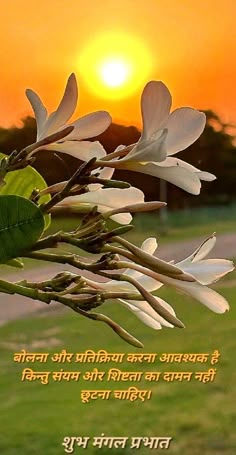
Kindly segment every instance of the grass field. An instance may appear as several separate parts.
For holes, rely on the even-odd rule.
[[[161,225],[160,220],[158,219],[156,214],[137,214],[134,218],[133,223],[136,229],[126,235],[134,239],[139,237],[146,238],[148,230],[150,235],[153,235],[161,239],[161,243],[177,242],[178,241],[185,240],[204,235],[206,236],[211,235],[214,231],[218,234],[229,232],[235,232],[236,228],[236,205],[229,205],[231,206],[204,207],[192,209],[168,212],[167,220],[165,226]]]
[[[152,399],[144,402],[139,401],[99,400],[85,404],[81,403],[80,390],[99,388],[114,389],[127,388],[135,383],[117,383],[113,382],[91,383],[80,378],[79,382],[59,382],[50,381],[46,386],[37,382],[21,382],[21,372],[24,367],[31,367],[36,370],[59,371],[62,367],[67,370],[91,371],[95,366],[104,372],[113,366],[127,371],[166,370],[204,371],[210,368],[210,364],[168,364],[134,364],[130,363],[116,364],[84,364],[80,369],[79,364],[61,364],[50,362],[46,364],[20,364],[13,362],[13,354],[23,348],[32,352],[59,352],[64,348],[69,352],[82,352],[88,349],[98,350],[105,349],[109,352],[142,352],[137,348],[127,345],[114,334],[108,327],[96,322],[85,320],[70,311],[44,312],[32,319],[18,320],[2,327],[0,333],[1,368],[0,379],[0,453],[6,455],[58,455],[65,452],[61,445],[64,436],[99,436],[102,432],[109,436],[172,436],[173,440],[168,451],[171,455],[234,455],[236,451],[236,435],[235,431],[236,411],[236,373],[234,361],[236,316],[235,299],[235,288],[230,285],[236,277],[235,273],[217,288],[231,303],[231,311],[223,315],[216,315],[196,302],[169,289],[162,289],[160,295],[174,306],[179,316],[186,324],[186,329],[165,329],[161,331],[155,331],[146,327],[137,319],[116,303],[105,304],[103,312],[111,316],[145,343],[143,352],[153,352],[159,355],[163,352],[203,352],[212,353],[216,348],[221,352],[220,362],[213,366],[218,369],[215,381],[204,384],[198,381],[169,383],[162,380],[149,383],[144,380],[135,384],[139,389],[152,389]],[[136,453],[134,449],[98,449],[90,445],[87,454],[106,454],[113,453],[125,455]],[[149,448],[138,449],[138,454],[145,455],[151,452]],[[80,453],[78,447],[74,453]]]

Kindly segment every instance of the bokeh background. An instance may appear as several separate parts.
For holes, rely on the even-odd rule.
[[[27,0],[13,0],[1,6],[0,49],[1,72],[0,85],[0,151],[7,154],[35,141],[35,122],[24,92],[26,88],[32,88],[39,94],[50,112],[57,107],[70,72],[75,72],[80,88],[79,106],[73,118],[104,108],[112,114],[113,124],[98,138],[109,154],[120,144],[129,144],[138,141],[141,126],[140,95],[147,80],[162,80],[169,88],[173,96],[173,107],[190,106],[206,112],[207,124],[201,137],[188,149],[177,156],[217,176],[214,182],[204,182],[200,197],[192,196],[168,183],[163,185],[158,179],[133,173],[116,173],[117,178],[125,179],[145,192],[147,200],[159,198],[168,202],[168,209],[151,215],[134,217],[135,232],[128,238],[139,245],[148,236],[158,236],[160,258],[179,259],[189,253],[206,237],[216,231],[218,239],[214,257],[236,258],[236,184],[235,110],[236,102],[235,24],[236,4],[234,0],[183,1],[169,0],[104,0],[87,2],[83,0],[56,0],[36,2]],[[104,305],[104,311],[143,341],[145,352],[211,352],[217,349],[221,352],[216,379],[212,384],[151,382],[152,400],[145,402],[100,401],[82,404],[80,398],[81,383],[51,383],[45,386],[37,382],[25,383],[20,381],[22,366],[13,362],[13,355],[20,350],[58,352],[64,348],[71,352],[81,352],[87,349],[105,349],[110,352],[137,352],[135,348],[126,345],[109,330],[94,322],[81,320],[77,315],[56,306],[49,309],[30,301],[0,294],[0,348],[1,352],[0,393],[0,448],[3,455],[37,454],[56,455],[64,452],[60,442],[68,435],[99,436],[102,432],[111,436],[173,436],[169,454],[218,455],[234,455],[236,450],[235,427],[236,416],[235,401],[236,396],[234,356],[235,346],[235,292],[236,274],[231,274],[213,287],[228,299],[232,310],[224,315],[216,315],[192,300],[173,290],[163,288],[159,294],[172,305],[186,325],[186,329],[155,331],[144,326],[115,301]],[[34,164],[49,184],[70,177],[78,166],[77,159],[43,152],[38,155]],[[17,280],[26,275],[39,279],[54,273],[55,269],[28,261],[25,271],[13,275],[9,268],[1,267],[2,276]],[[122,83],[115,85],[105,82],[101,72],[106,63],[121,61],[126,72]],[[53,219],[51,231],[75,227],[79,220],[67,217]],[[104,451],[89,447],[88,453],[109,453],[108,448]],[[114,453],[130,454],[134,452],[128,448]],[[139,449],[142,455],[148,454],[148,449]],[[122,369],[129,371],[131,365],[125,364]],[[161,365],[152,365],[154,371]],[[178,369],[184,369],[184,365],[177,365]],[[46,365],[51,371],[54,365]]]

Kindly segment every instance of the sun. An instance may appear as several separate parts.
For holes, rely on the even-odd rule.
[[[117,87],[122,85],[126,80],[129,74],[129,69],[127,64],[123,61],[114,59],[106,62],[101,66],[101,77],[105,84],[109,86],[110,87]]]
[[[141,88],[148,80],[151,69],[151,56],[146,46],[139,38],[131,36],[122,32],[113,31],[105,33],[92,39],[80,53],[78,60],[78,68],[79,78],[82,78],[88,89],[99,97],[113,99],[120,99],[131,96]]]

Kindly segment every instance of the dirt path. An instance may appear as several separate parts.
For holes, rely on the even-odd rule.
[[[45,310],[45,304],[41,302],[33,301],[24,297],[8,295],[0,293],[0,326],[11,320],[27,316],[41,310]],[[203,237],[186,241],[183,241],[166,245],[160,245],[158,249],[158,257],[167,260],[173,259],[178,260],[182,259],[191,253],[205,239],[204,235]],[[8,276],[4,275],[4,279],[9,279],[18,281],[24,278],[34,281],[44,280],[60,271],[67,269],[73,270],[73,268],[68,266],[51,264],[52,265],[25,271],[19,271]],[[208,257],[223,258],[231,259],[236,257],[236,234],[229,233],[231,234],[222,234],[217,236],[217,241],[213,253]],[[48,310],[56,307],[56,305],[50,304]]]

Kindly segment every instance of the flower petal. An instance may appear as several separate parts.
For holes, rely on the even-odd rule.
[[[93,142],[85,141],[64,141],[66,142],[55,143],[45,146],[45,149],[57,152],[61,152],[75,157],[83,161],[87,161],[94,157],[99,159],[107,155],[102,145],[97,141]],[[40,148],[36,151],[43,150],[43,148]]]
[[[135,306],[130,303],[132,301],[127,301],[119,299],[120,303],[127,308],[132,312],[146,325],[154,329],[154,330],[158,330],[162,329],[162,327],[159,321],[156,320],[145,312]]]
[[[113,175],[114,171],[114,169],[106,167],[105,167],[100,171],[99,178],[101,178],[107,180],[111,179]],[[96,169],[95,172],[97,171]]]
[[[198,282],[204,285],[207,285],[217,281],[222,277],[234,269],[234,265],[232,261],[221,259],[210,259],[206,260],[204,259],[214,247],[217,238],[213,235],[205,240],[192,254],[182,261],[176,263],[175,265],[180,268],[184,271],[194,276]]]
[[[132,221],[132,215],[128,213],[119,213],[121,214],[116,214],[111,216],[110,218],[114,221],[118,223],[123,225],[128,224]],[[101,209],[101,213],[104,213],[105,211],[103,212]]]
[[[180,166],[173,166],[167,167],[154,163],[142,163],[126,162],[127,165],[123,167],[125,169],[143,173],[158,177],[167,181],[175,185],[192,194],[197,195],[200,193],[201,184],[199,179],[197,175],[185,168]],[[121,166],[114,166],[120,168],[120,167]]]
[[[168,130],[165,128],[159,138],[154,140],[140,141],[121,161],[129,161],[150,162],[160,162],[166,159],[167,155],[166,150],[166,146],[165,142]]]
[[[200,246],[193,254],[192,262],[200,261],[201,260],[209,254],[213,248],[216,242],[216,238],[215,235],[212,235],[212,236],[205,240]]]
[[[207,287],[202,285],[199,283],[184,283],[182,289],[187,292],[196,299],[208,307],[208,308],[217,313],[223,313],[228,310],[229,310],[229,305],[227,301],[224,297],[213,290]]]
[[[110,114],[105,111],[96,111],[98,112],[91,113],[82,117],[70,125],[74,126],[74,130],[68,135],[68,139],[73,140],[81,140],[95,137],[99,135],[105,131],[110,125],[112,120]]]
[[[197,176],[200,180],[209,181],[214,181],[216,178],[216,176],[210,173],[203,171],[202,171],[194,166],[178,158],[168,156],[165,161],[158,163],[158,165],[165,167],[178,166],[183,167],[196,174],[197,174]]]
[[[83,204],[88,204],[92,206],[97,206],[100,213],[104,213],[112,209],[117,207],[121,207],[132,203],[144,201],[144,195],[141,190],[131,187],[127,189],[117,189],[115,188],[101,189],[83,194],[66,198],[56,206],[79,206]],[[119,214],[112,217],[121,224],[128,224],[132,218],[128,212],[124,214]]]
[[[190,145],[196,141],[203,131],[206,123],[206,117],[204,113],[191,108],[186,107],[177,109],[171,113],[168,119],[166,127],[168,128],[168,135],[166,140],[167,154],[170,155],[174,154],[189,147]]]
[[[150,81],[145,87],[142,94],[141,101],[141,110],[143,122],[143,130],[141,140],[151,139],[154,134],[159,130],[165,127],[170,110],[172,101],[170,92],[166,86],[160,81]]]
[[[142,243],[141,248],[144,251],[149,254],[154,254],[158,246],[156,238],[152,237],[150,238],[148,238]]]
[[[198,173],[197,171],[197,174],[200,180],[204,181],[208,181],[210,182],[216,180],[217,177],[214,175],[208,172],[203,171],[199,171]]]
[[[214,235],[204,241],[193,253],[183,260],[178,262],[176,265],[181,268],[188,265],[192,262],[200,261],[205,258],[204,257],[208,255],[213,248],[216,242],[216,238]]]
[[[162,287],[163,284],[160,282],[149,276],[143,274],[139,279],[139,283],[146,289],[150,292],[156,291],[157,290]]]
[[[169,277],[163,276],[161,279],[164,284],[170,285],[180,290],[194,298],[203,304],[216,313],[223,313],[229,309],[229,305],[226,299],[222,296],[213,290],[197,282],[189,282],[177,280]]]
[[[48,119],[46,126],[45,135],[49,135],[55,132],[66,124],[69,119],[70,119],[76,108],[78,96],[78,91],[76,79],[74,74],[72,73],[68,79],[64,94],[62,99],[56,111],[51,113]]]
[[[181,269],[186,272],[189,273],[195,277],[197,281],[204,285],[207,285],[217,281],[224,276],[235,269],[232,261],[221,259],[207,259],[209,260],[204,260],[197,262],[191,262],[187,263],[183,266],[181,266]],[[175,264],[178,265],[180,264]]]
[[[104,290],[112,292],[131,292],[135,294],[139,295],[138,292],[134,286],[130,283],[126,281],[122,281],[111,280],[101,283],[99,283]]]
[[[133,269],[126,269],[124,273],[139,282],[147,291],[152,292],[158,289],[163,286],[163,284],[155,279],[142,273],[137,271]]]
[[[26,91],[26,95],[31,105],[34,112],[35,117],[37,125],[37,141],[45,136],[44,135],[44,128],[47,117],[47,109],[46,109],[38,95],[32,90],[31,89],[27,89]]]
[[[145,301],[141,301],[129,300],[127,301],[122,299],[118,299],[125,305],[139,317],[142,321],[148,325],[152,324],[151,326],[154,328],[162,328],[157,325],[169,327],[173,328],[173,325],[171,324],[154,311],[152,307]],[[168,310],[171,314],[176,315],[173,309],[169,304],[159,297],[155,297],[159,304]]]

